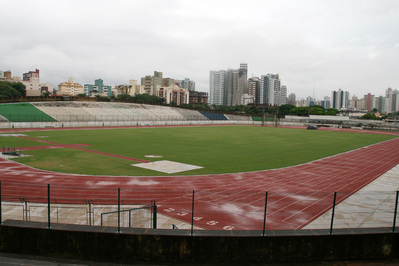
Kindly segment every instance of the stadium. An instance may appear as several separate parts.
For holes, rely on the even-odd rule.
[[[120,234],[142,232],[193,237],[198,236],[253,236],[301,235],[314,234],[322,236],[357,230],[391,233],[396,229],[399,150],[399,133],[390,131],[377,131],[323,127],[316,131],[305,130],[307,125],[300,123],[276,126],[276,121],[266,122],[239,115],[228,115],[144,104],[54,101],[11,104],[4,104],[0,107],[2,144],[1,173],[1,220],[5,226],[19,225],[51,229],[77,225]],[[380,248],[375,257],[395,258],[395,247],[390,247],[389,251]]]

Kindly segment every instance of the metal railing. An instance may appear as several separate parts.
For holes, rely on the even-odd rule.
[[[143,228],[185,230],[193,236],[196,230],[218,231],[223,230],[258,230],[262,236],[267,236],[270,230],[281,230],[323,229],[330,234],[334,234],[334,229],[365,228],[390,228],[394,234],[396,230],[399,191],[318,192],[299,192],[223,191],[204,191],[148,190],[128,188],[80,187],[72,187],[57,185],[46,185],[6,182],[0,182],[0,221],[11,220],[31,221],[47,223],[49,230],[54,223],[117,227],[117,232],[121,232],[121,228]]]

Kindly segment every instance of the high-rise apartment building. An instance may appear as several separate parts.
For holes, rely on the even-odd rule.
[[[287,104],[294,105],[296,104],[296,97],[295,93],[291,93],[288,97],[287,102]]]
[[[228,69],[226,73],[226,91],[225,95],[226,99],[226,105],[230,106],[241,105],[242,103],[242,97],[247,91],[247,64],[241,63],[239,69]]]
[[[253,97],[254,101],[253,103],[256,104],[260,104],[260,79],[257,77],[253,77],[248,79],[248,89],[247,93],[248,95]]]
[[[280,103],[279,99],[281,98],[281,89],[280,91],[281,82],[279,76],[279,74],[269,74],[265,75],[262,75],[260,81],[260,104],[277,105],[281,104]],[[286,89],[285,91],[285,98],[286,96]]]
[[[276,103],[278,106],[285,105],[287,102],[287,87],[285,85],[281,85],[280,90],[276,94],[275,99],[276,97]]]
[[[163,86],[163,74],[162,72],[154,71],[154,75],[153,76],[149,75],[146,76],[141,78],[141,84],[144,88],[145,93],[148,94],[152,95],[156,95],[157,91],[157,86],[159,86],[159,87]]]
[[[321,101],[321,106],[322,106],[326,109],[332,108],[331,107],[331,98],[327,96],[323,98],[325,99]]]
[[[343,109],[347,109],[349,106],[349,92],[347,91],[343,91],[340,89],[337,91],[333,91],[332,93],[331,100],[331,104],[332,108],[339,109],[337,110]]]
[[[381,96],[375,98],[375,107],[380,113],[381,114],[386,114],[388,113],[389,103],[389,98]]]
[[[219,71],[210,71],[210,94],[209,96],[210,104],[221,105],[226,105],[225,92],[226,94],[226,72],[225,70],[221,70]]]
[[[362,109],[365,110],[370,111],[374,109],[375,107],[375,95],[371,95],[371,93],[366,94],[368,95],[364,95],[364,99],[363,104],[364,104]]]
[[[387,112],[389,113],[393,113],[399,111],[399,91],[397,90],[393,90],[390,88],[389,87],[386,91],[386,95],[385,95],[388,99],[388,108]]]
[[[349,108],[347,109],[354,110],[362,110],[363,108],[363,99],[357,99],[359,98],[355,95],[353,95],[351,101],[350,99]]]
[[[242,104],[243,95],[247,92],[247,64],[241,63],[239,69],[232,69],[216,71],[210,71],[210,103],[212,104],[233,106]]]
[[[195,82],[189,79],[190,78],[185,78],[184,80],[180,80],[180,88],[188,89],[190,92],[195,91]]]

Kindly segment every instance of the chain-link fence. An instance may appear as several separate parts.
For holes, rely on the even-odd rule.
[[[375,228],[388,227],[395,231],[397,214],[398,191],[369,191],[363,190],[356,192],[313,192],[309,191],[287,192],[278,191],[272,192],[228,190],[224,191],[203,190],[191,191],[183,191],[163,189],[152,190],[143,188],[92,187],[82,187],[51,185],[41,185],[22,183],[1,182],[1,215],[0,220],[18,220],[48,223],[49,228],[54,223],[115,227],[119,228],[148,228],[190,230],[192,234],[194,230],[258,230],[260,234],[266,235],[269,230],[326,229],[332,233],[334,229],[357,228]]]

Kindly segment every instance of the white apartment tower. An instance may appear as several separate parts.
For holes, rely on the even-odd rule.
[[[260,85],[260,104],[276,105],[280,105],[279,99],[282,97],[277,94],[280,94],[280,86],[281,82],[279,78],[279,74],[266,74],[268,75],[263,75],[261,76]],[[285,91],[285,98],[286,96],[286,89]]]
[[[226,103],[225,99],[226,83],[226,72],[225,70],[222,70],[218,71],[210,71],[210,104],[221,105],[225,105]]]
[[[391,113],[399,111],[399,91],[395,89],[395,90],[390,89],[392,88],[388,88],[386,91],[386,96],[388,99],[388,105],[387,112],[390,113]]]

